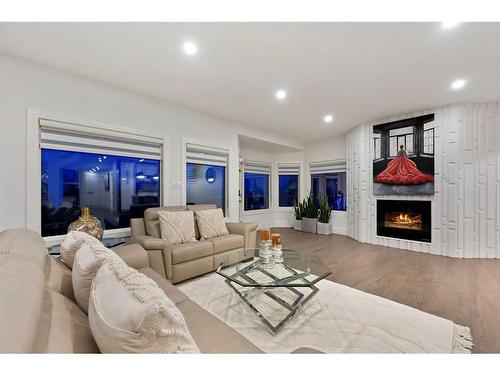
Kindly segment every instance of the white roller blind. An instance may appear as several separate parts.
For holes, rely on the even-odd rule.
[[[190,163],[199,164],[204,164],[227,167],[228,161],[228,152],[225,150],[188,143],[186,146],[186,162]]]
[[[318,162],[311,162],[309,165],[309,173],[311,174],[332,173],[344,171],[346,170],[346,159],[339,159],[337,160],[333,160]]]
[[[278,166],[278,174],[281,175],[299,175],[300,173],[300,164],[294,163],[279,163]]]
[[[162,156],[163,141],[161,138],[136,135],[128,132],[104,129],[88,126],[45,119],[39,119],[40,133],[40,147],[46,149],[50,149],[122,156],[161,160]]]
[[[252,173],[271,174],[271,163],[245,160],[244,163],[244,171]]]

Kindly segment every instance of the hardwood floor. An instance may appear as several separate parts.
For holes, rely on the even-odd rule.
[[[348,237],[339,235],[316,235],[295,231],[290,228],[273,228],[273,232],[282,232],[284,247],[292,249],[314,252],[333,271],[330,280],[410,306],[470,327],[475,345],[472,352],[500,353],[500,259],[457,259],[361,243]]]

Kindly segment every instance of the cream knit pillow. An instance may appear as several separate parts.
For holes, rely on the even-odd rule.
[[[91,284],[98,270],[106,260],[113,259],[123,262],[118,255],[111,250],[105,247],[100,243],[85,243],[76,253],[72,271],[72,281],[75,300],[82,309],[86,312],[88,312],[89,297]]]
[[[129,267],[125,263],[112,260],[104,264],[98,272],[92,284],[90,295],[89,315],[89,323],[94,338],[99,348],[102,353],[200,353],[188,329],[183,316],[174,304],[158,286],[153,280]]]
[[[60,247],[60,251],[64,262],[68,267],[72,268],[73,266],[74,258],[77,251],[83,244],[88,243],[92,243],[96,245],[100,244],[100,241],[84,232],[76,231],[70,231],[65,237]]]
[[[212,209],[202,210],[196,211],[196,217],[198,228],[201,238],[208,239],[225,235],[229,234],[228,230],[225,223],[222,208]]]
[[[194,215],[192,211],[160,211],[159,215],[161,234],[161,238],[172,244],[177,244],[191,242],[196,242],[194,223]]]

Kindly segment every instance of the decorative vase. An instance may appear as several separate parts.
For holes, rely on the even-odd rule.
[[[302,229],[302,220],[299,220],[295,219],[294,222],[294,229],[298,231],[301,231]]]
[[[318,219],[316,218],[309,218],[303,217],[302,220],[302,231],[303,231],[311,233],[317,233],[317,223]]]
[[[332,223],[324,223],[318,222],[317,227],[317,233],[319,234],[328,235],[332,233]]]
[[[81,216],[77,220],[70,224],[68,228],[68,232],[73,231],[79,231],[84,232],[94,237],[99,240],[101,240],[103,236],[103,231],[101,223],[96,217],[90,214],[90,209],[87,207],[83,207],[81,210]]]

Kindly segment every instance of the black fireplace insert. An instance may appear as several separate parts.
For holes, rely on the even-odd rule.
[[[382,236],[425,242],[431,242],[431,201],[409,200],[377,200],[377,235]]]

